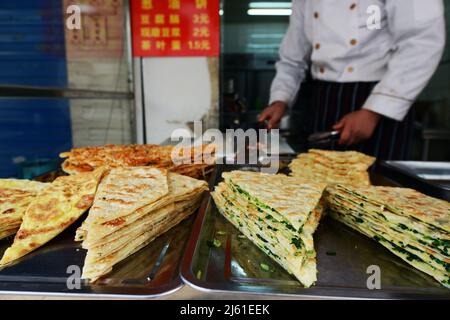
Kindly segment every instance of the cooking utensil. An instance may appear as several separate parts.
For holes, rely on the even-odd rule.
[[[310,135],[307,140],[309,144],[326,144],[334,142],[338,140],[340,135],[340,131],[327,131],[325,132],[321,132],[315,133]]]

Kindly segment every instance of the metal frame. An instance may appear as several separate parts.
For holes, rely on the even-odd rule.
[[[121,92],[99,91],[72,89],[51,88],[45,87],[23,86],[0,85],[0,97],[5,98],[50,98],[81,99],[93,99],[110,100],[114,99],[129,100],[133,99],[133,92]]]
[[[127,51],[130,69],[129,74],[130,86],[133,86],[134,98],[134,106],[132,116],[132,128],[134,141],[139,144],[146,144],[147,142],[146,126],[145,119],[146,119],[144,83],[143,64],[143,57],[133,57],[132,40],[131,9],[130,0],[125,0],[126,21],[127,35]]]
[[[313,287],[306,290],[301,289],[291,292],[283,292],[276,286],[265,285],[255,286],[255,282],[247,282],[243,281],[239,282],[232,281],[223,276],[222,273],[230,272],[214,265],[212,269],[214,274],[219,273],[215,281],[210,281],[202,279],[198,279],[193,268],[194,262],[196,258],[196,253],[201,245],[202,232],[208,224],[207,220],[211,209],[214,205],[210,196],[202,204],[193,226],[192,234],[185,251],[181,267],[181,277],[186,284],[199,291],[211,294],[231,293],[232,294],[250,294],[262,297],[281,298],[288,298],[292,297],[304,299],[340,299],[351,300],[374,299],[387,299],[391,300],[404,299],[447,299],[450,297],[446,289],[442,287],[437,290],[425,288],[410,292],[395,289],[381,290],[363,290],[351,284],[347,287],[333,287],[322,284],[321,286]],[[349,234],[354,234],[355,237],[360,238],[364,241],[371,241],[371,240],[345,226],[335,223],[336,226],[342,230],[348,230]],[[222,171],[228,171],[230,168],[222,168],[222,170],[216,169],[216,176],[210,182],[210,187],[217,183]],[[225,253],[223,253],[224,257],[231,255],[226,251],[231,249],[227,239],[224,247]],[[217,227],[215,217],[212,224],[216,228],[221,228],[225,231],[224,226]],[[230,229],[226,230],[228,235],[235,228],[230,225]],[[382,251],[385,249],[376,245],[378,244],[372,243],[372,245]],[[387,251],[386,254],[393,259],[398,259]],[[379,179],[385,179],[381,176],[373,177]]]
[[[139,127],[137,120],[141,108],[140,103],[140,99],[136,101],[135,89],[139,88],[139,82],[135,82],[135,74],[134,61],[132,55],[132,40],[130,9],[130,0],[124,0],[124,20],[125,24],[124,29],[126,41],[126,57],[128,74],[127,75],[129,92],[120,92],[82,89],[60,88],[29,86],[18,86],[14,85],[0,84],[0,99],[27,99],[31,98],[36,99],[74,99],[107,100],[126,100],[130,101],[131,106],[130,110],[131,116],[132,141],[142,143],[139,134]],[[131,100],[135,100],[134,106]]]
[[[60,292],[52,292],[22,291],[0,291],[0,295],[15,296],[24,296],[43,297],[41,296],[50,297],[80,298],[99,299],[120,299],[143,300],[154,299],[161,298],[172,295],[184,287],[183,282],[177,286],[165,292],[157,294],[145,295],[138,295],[116,294],[97,294]]]
[[[430,145],[432,141],[450,141],[450,130],[448,129],[424,129],[422,135],[423,140],[422,159],[423,161],[427,161],[429,159],[429,155]]]
[[[124,0],[125,17],[126,39],[127,56],[128,76],[129,90],[133,95],[134,103],[131,109],[131,133],[133,142],[141,143],[138,130],[138,115],[141,109],[140,102],[140,98],[138,101],[136,90],[140,88],[135,76],[136,72],[135,66],[135,62],[133,58],[132,39],[131,11],[130,0]]]
[[[134,82],[135,86],[134,99],[134,112],[135,110],[134,118],[136,142],[139,144],[144,144],[146,139],[145,126],[145,117],[144,102],[145,98],[143,85],[143,81],[142,62],[142,58],[133,58],[134,66]]]
[[[450,202],[450,188],[448,185],[449,180],[447,179],[442,180],[442,183],[438,182],[434,182],[421,177],[421,173],[425,173],[429,174],[432,173],[441,175],[450,172],[450,164],[446,162],[409,161],[382,161],[377,170],[383,175],[403,186],[412,188],[430,196],[442,199]]]
[[[262,297],[281,298],[319,299],[363,300],[373,300],[386,299],[390,300],[413,299],[448,299],[448,295],[437,294],[403,293],[392,291],[387,292],[375,290],[373,291],[364,291],[359,289],[355,289],[350,286],[348,288],[312,287],[303,292],[291,293],[281,293],[275,288],[271,288],[267,286],[257,288],[249,284],[245,286],[229,281],[225,281],[221,283],[198,280],[192,269],[193,258],[198,247],[202,229],[205,223],[207,215],[213,200],[210,197],[203,202],[193,227],[193,232],[186,248],[181,267],[181,276],[184,283],[197,290],[209,294],[229,293],[238,295],[243,294],[250,294]]]

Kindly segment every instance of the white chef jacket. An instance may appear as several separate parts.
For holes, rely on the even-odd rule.
[[[354,82],[379,81],[363,107],[395,120],[403,120],[414,101],[427,84],[439,64],[445,45],[445,26],[443,0],[293,0],[293,12],[290,19],[290,24],[280,49],[280,59],[276,66],[277,74],[272,84],[270,102],[283,101],[292,105],[310,64],[313,79],[343,83]],[[375,29],[378,21],[381,28]]]

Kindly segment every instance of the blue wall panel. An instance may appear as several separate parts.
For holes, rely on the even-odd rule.
[[[70,114],[67,110],[67,101],[50,100],[46,99],[34,100],[23,99],[19,100],[15,99],[0,99],[0,177],[20,176],[20,166],[14,162],[21,159],[26,159],[28,162],[38,160],[46,160],[57,159],[60,152],[71,148]]]
[[[20,1],[0,1],[0,85],[22,85],[67,88],[67,66],[66,62],[62,0],[22,0]],[[14,162],[21,158],[30,161],[57,158],[59,152],[70,149],[72,142],[71,134],[69,101],[60,99],[0,99],[0,177],[20,176],[20,166]]]

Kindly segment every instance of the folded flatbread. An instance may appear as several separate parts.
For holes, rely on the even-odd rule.
[[[0,179],[0,239],[14,235],[18,230],[22,222],[22,218],[27,208],[31,202],[37,195],[40,192],[47,186],[47,184],[33,181],[25,180],[4,179]]]
[[[155,145],[108,145],[97,147],[92,147],[76,148],[60,154],[60,158],[67,158],[62,165],[62,169],[69,174],[76,174],[83,172],[91,171],[100,166],[107,166],[111,168],[152,166],[166,169],[170,171],[196,178],[202,178],[212,170],[215,160],[215,145],[210,144],[193,147],[163,146]]]
[[[113,270],[113,266],[146,246],[159,236],[163,234],[178,224],[196,211],[201,203],[197,203],[183,211],[175,211],[173,210],[167,211],[164,219],[145,226],[141,233],[137,233],[132,237],[126,237],[127,241],[122,241],[115,246],[114,249],[109,248],[110,250],[103,252],[104,248],[100,248],[89,250],[84,264],[82,278],[84,279],[88,279],[92,282],[96,281]]]
[[[185,176],[169,173],[165,170],[146,167],[141,168],[130,168],[124,169],[139,172],[153,172],[154,179],[149,179],[145,180],[149,187],[147,200],[137,205],[131,205],[134,203],[129,199],[142,199],[142,190],[129,188],[126,192],[123,187],[123,182],[115,175],[120,175],[123,168],[113,169],[109,177],[100,186],[93,205],[88,217],[77,234],[76,240],[83,241],[83,247],[88,248],[93,243],[97,242],[111,234],[115,233],[122,228],[134,222],[149,212],[166,206],[175,202],[191,199],[201,193],[205,190],[206,183],[202,181]],[[129,200],[124,202],[119,199],[124,196]],[[124,174],[123,179],[127,180],[128,175]],[[114,188],[111,183],[115,184]]]
[[[318,225],[324,209],[321,200],[326,184],[304,183],[299,179],[282,175],[271,175],[251,172],[235,171],[223,174],[224,182],[218,185],[212,195],[219,210],[225,217],[256,245],[300,281],[306,287],[313,285],[317,278],[317,274],[313,236]]]
[[[58,178],[44,189],[30,204],[26,210],[19,230],[16,235],[13,243],[11,247],[7,249],[0,263],[1,267],[9,264],[38,248],[52,239],[59,234],[79,218],[92,204],[97,187],[99,183],[106,171],[106,168],[99,168],[92,172],[86,173],[75,176],[63,176]]]
[[[131,167],[129,168],[120,168],[112,169],[109,174],[100,184],[92,207],[87,218],[84,222],[81,228],[77,232],[77,240],[84,240],[86,245],[93,239],[98,239],[112,232],[125,223],[125,218],[146,205],[155,203],[160,199],[167,195],[169,191],[166,170],[149,167]]]
[[[317,182],[324,182],[328,184],[343,184],[367,186],[371,184],[369,174],[367,171],[374,162],[375,158],[353,151],[345,151],[347,152],[318,150],[313,149],[306,153],[300,154],[297,158],[293,160],[289,166],[291,171],[291,175],[306,180]]]
[[[326,198],[333,218],[374,239],[395,254],[416,268],[432,276],[445,286],[450,287],[450,206],[448,202],[430,197],[411,189],[383,187],[354,187],[337,185],[328,189]]]
[[[315,149],[311,149],[307,152],[312,155],[316,161],[324,163],[326,165],[333,165],[337,166],[342,165],[348,168],[361,171],[366,171],[374,164],[375,158],[356,151],[335,151]]]
[[[167,172],[167,170],[148,167],[137,167],[133,168],[120,168],[112,169],[110,174],[100,185],[91,210],[88,217],[76,234],[76,240],[83,241],[82,246],[88,250],[83,270],[83,278],[88,279],[93,282],[111,271],[114,265],[145,246],[154,239],[174,226],[198,209],[202,194],[207,188],[206,182],[194,179],[189,177]]]

